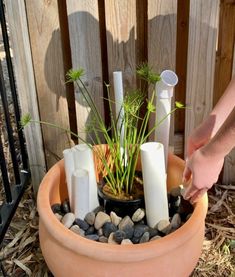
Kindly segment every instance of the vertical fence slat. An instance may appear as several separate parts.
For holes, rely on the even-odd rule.
[[[235,182],[235,149],[233,149],[225,158],[224,165],[222,173],[222,183],[225,184],[234,184]]]
[[[224,17],[223,19],[226,30],[226,33],[228,37],[224,38],[224,45],[225,49],[223,49],[224,56],[225,62],[223,63],[228,63],[227,67],[231,68],[232,66],[232,72],[226,72],[231,76],[235,76],[235,23],[235,1],[231,2],[223,8],[227,10],[224,11]],[[231,152],[225,159],[223,171],[223,177],[222,181],[224,184],[235,183],[235,150],[234,148]],[[230,20],[230,24],[228,24],[227,20]],[[233,21],[233,26],[230,25]],[[231,28],[233,32],[231,34]]]
[[[136,37],[137,35],[136,44],[136,63],[137,67],[144,63],[148,62],[148,0],[136,0]],[[146,81],[142,80],[139,78],[137,78],[137,86],[142,92],[145,100],[139,111],[139,116],[144,119],[145,112],[146,114],[148,95],[148,91],[145,91],[146,85]]]
[[[186,100],[186,87],[187,65],[188,41],[189,16],[189,12],[190,0],[177,0],[177,32],[176,55],[176,72],[178,76],[179,81],[175,89],[175,100],[185,104]],[[182,158],[184,155],[184,151],[183,147],[184,143],[185,118],[185,109],[180,109],[175,114],[175,133],[174,150],[175,154],[180,154]],[[177,145],[179,145],[179,150],[177,146]]]
[[[176,51],[176,21],[177,5],[177,1],[173,0],[160,0],[162,1],[149,0],[148,3],[148,62],[153,68],[157,72],[161,73],[162,70],[169,69],[175,71]],[[171,123],[170,138],[169,142],[172,147],[174,144],[174,114],[171,118]],[[151,125],[152,127],[154,118],[151,118]],[[173,104],[174,102],[173,98],[172,100]],[[153,136],[150,138],[153,139]]]
[[[106,24],[107,32],[106,30],[107,40],[109,78],[112,84],[112,75],[113,71],[120,70],[123,72],[123,77],[124,85],[125,89],[130,88],[136,88],[136,78],[135,74],[136,70],[136,0],[125,0],[121,1],[109,0],[105,0]]]
[[[224,92],[231,78],[232,74],[234,74],[233,67],[234,48],[235,34],[235,0],[225,0],[220,2],[219,32],[218,41],[218,46],[216,58],[216,66],[214,86],[214,97],[213,101],[214,105],[215,105]],[[235,149],[230,154],[226,156],[223,170],[222,175],[222,182],[227,184],[235,181]]]
[[[98,6],[97,0],[79,1],[75,0],[71,0],[67,2],[68,19],[72,56],[72,64],[74,69],[80,68],[82,67],[85,71],[85,75],[83,79],[87,88],[92,94],[98,109],[102,116],[104,115],[103,98],[102,65],[101,56],[101,51],[99,31]],[[86,137],[84,130],[89,124],[91,119],[89,116],[89,112],[78,89],[76,91],[75,95],[76,101],[76,107],[78,131],[81,137],[89,141],[89,137]]]
[[[106,30],[107,52],[108,67],[109,83],[111,84],[110,95],[111,99],[114,100],[113,79],[113,71],[122,71],[123,75],[123,79],[124,93],[129,90],[129,92],[131,88],[132,90],[136,88],[136,61],[137,63],[136,55],[136,51],[137,43],[136,45],[137,33],[136,10],[136,0],[125,0],[121,1],[109,0],[105,0],[105,10]],[[115,108],[113,103],[112,108],[113,112]]]
[[[68,19],[67,10],[67,1],[58,1],[58,8],[61,36],[63,53],[63,57],[64,71],[65,73],[69,71],[72,67],[72,62],[71,51],[69,35]],[[76,134],[77,132],[76,108],[75,103],[75,99],[74,84],[70,82],[66,82],[66,94],[67,102],[69,113],[68,112],[70,126],[70,130],[74,133]],[[72,141],[77,144],[78,140],[76,136],[72,134],[71,137]]]
[[[216,55],[216,60],[214,89],[214,93],[213,104],[215,105],[223,93],[227,86],[231,78],[233,62],[233,53],[235,33],[235,0],[225,0],[221,1],[220,8],[219,24],[218,47]]]
[[[8,21],[10,32],[13,51],[14,69],[18,91],[19,101],[21,106],[22,114],[28,113],[29,112],[34,119],[38,120],[39,118],[37,99],[37,92],[35,87],[34,74],[31,55],[26,13],[24,1],[6,1],[5,3],[8,15]],[[31,125],[24,129],[25,136],[28,153],[32,182],[35,192],[36,192],[45,172],[45,161],[42,138],[40,125]]]
[[[102,68],[103,88],[103,95],[104,99],[108,99],[108,92],[105,84],[109,84],[109,75],[107,53],[107,45],[106,28],[105,9],[105,0],[99,0],[98,3],[99,20],[100,36],[101,52]],[[107,100],[103,101],[104,108],[105,126],[110,126],[111,119],[110,118],[109,104]]]
[[[177,5],[176,1],[172,0],[160,0],[162,1],[149,0],[148,3],[148,60],[150,65],[159,73],[164,70],[167,69],[175,70],[176,46],[176,21]]]
[[[232,76],[234,76],[235,74],[235,42],[234,44],[233,57],[233,63]]]
[[[66,98],[65,77],[61,38],[61,33],[59,24],[58,1],[48,1],[26,0],[26,6],[29,30],[34,69],[40,114],[41,120],[54,123],[63,128],[69,128],[68,108]],[[56,128],[52,128],[45,126],[42,127],[47,165],[49,169],[62,155],[62,151],[70,145],[69,135],[65,132]]]
[[[187,138],[190,133],[208,114],[212,110],[213,94],[213,89],[215,65],[216,44],[217,36],[218,22],[219,0],[198,0],[196,1],[190,1],[189,37],[188,50],[187,92],[186,99],[186,105],[191,108],[186,110],[185,139],[187,143]]]
[[[148,61],[148,0],[136,0],[136,31],[137,35],[136,48],[136,62],[137,66],[143,63]]]

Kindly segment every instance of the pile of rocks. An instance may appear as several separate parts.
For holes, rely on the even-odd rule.
[[[113,210],[110,214],[106,214],[100,205],[95,211],[88,213],[83,220],[75,217],[75,216],[70,210],[68,201],[65,201],[61,204],[55,204],[52,206],[52,210],[57,218],[60,220],[63,225],[71,230],[71,231],[88,239],[105,243],[118,244],[133,244],[142,243],[158,239],[174,231],[184,224],[185,221],[189,218],[192,211],[192,206],[187,202],[182,199],[179,189],[175,189],[168,195],[169,205],[170,220],[162,220],[157,224],[155,228],[150,228],[146,223],[145,210],[141,208],[137,209],[132,216],[119,217]]]

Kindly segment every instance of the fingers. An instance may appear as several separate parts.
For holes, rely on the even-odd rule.
[[[198,190],[197,188],[192,185],[189,185],[185,190],[185,191],[183,196],[185,200],[189,200]]]
[[[185,200],[187,200],[191,202],[193,204],[197,202],[203,195],[203,194],[207,192],[208,189],[207,188],[199,189],[195,187],[192,185],[191,185],[187,187],[185,191],[183,196]]]
[[[197,202],[204,194],[205,193],[207,192],[207,189],[204,188],[204,189],[199,190],[191,197],[190,202],[193,204]]]
[[[191,169],[190,171],[189,167],[186,166],[183,173],[183,177],[182,181],[183,183],[187,183],[191,176]]]

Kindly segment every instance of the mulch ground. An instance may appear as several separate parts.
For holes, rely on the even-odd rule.
[[[201,257],[191,277],[218,277],[222,276],[231,277],[235,277],[235,186],[225,186],[217,184],[209,194],[209,207],[206,222],[206,233]],[[40,248],[38,234],[38,215],[31,185],[26,191],[14,217],[5,238],[2,249],[0,253],[0,259],[8,276],[20,277],[27,276],[36,276],[41,277],[52,276],[45,263]]]

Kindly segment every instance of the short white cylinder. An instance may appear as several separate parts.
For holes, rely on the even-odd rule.
[[[90,213],[89,204],[89,174],[87,170],[82,169],[78,169],[73,172],[72,179],[72,201],[74,204],[74,213],[76,218],[84,219],[84,218],[89,211]]]
[[[92,149],[87,145],[85,144],[80,144],[73,147],[74,151],[72,152],[74,153],[75,169],[84,169],[88,171],[89,173],[89,210],[91,211],[95,209],[99,205],[98,201],[97,186],[95,172],[94,162]]]
[[[154,228],[160,220],[169,220],[169,216],[167,194],[165,166],[163,146],[161,143],[153,142],[143,143],[140,148],[143,178],[145,203],[146,213],[147,222],[150,227]]]
[[[74,161],[73,150],[71,149],[65,149],[63,152],[64,159],[64,163],[65,169],[66,178],[68,193],[70,204],[71,209],[73,210],[73,206],[71,194],[72,194],[71,189],[72,178],[72,174],[74,170],[75,166],[74,165]]]

